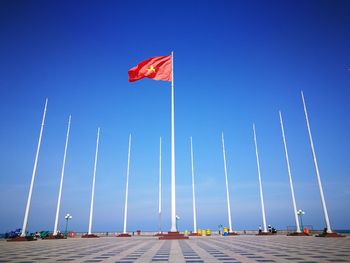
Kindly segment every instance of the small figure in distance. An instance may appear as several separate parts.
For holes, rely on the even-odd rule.
[[[259,235],[262,231],[262,228],[260,224],[259,227]]]
[[[271,232],[272,232],[272,229],[271,225],[268,225],[268,231]]]

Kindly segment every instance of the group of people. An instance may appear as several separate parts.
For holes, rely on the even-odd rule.
[[[277,230],[273,227],[270,225],[268,225],[268,232],[275,234],[277,233]],[[262,228],[260,224],[259,226],[259,233],[263,232],[262,231]]]

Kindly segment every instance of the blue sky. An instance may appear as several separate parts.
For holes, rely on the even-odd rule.
[[[228,225],[223,162],[220,137],[223,130],[225,134],[233,229],[255,229],[262,223],[252,124],[256,123],[267,223],[281,229],[294,225],[290,190],[279,121],[278,110],[282,110],[298,208],[305,210],[304,224],[323,229],[324,221],[302,105],[300,91],[304,90],[332,228],[349,230],[350,214],[348,204],[350,196],[349,162],[350,135],[349,93],[350,81],[350,3],[346,1],[135,1],[128,3],[124,1],[0,1],[0,118],[2,125],[0,132],[0,232],[21,228],[45,99],[49,98],[47,115],[28,225],[29,231],[53,228],[68,115],[72,114],[71,136],[68,150],[59,228],[64,229],[64,213],[72,213],[71,229],[87,232],[97,126],[101,127],[100,148],[97,169],[93,231],[122,231],[128,139],[129,133],[133,136],[131,155],[128,230],[157,230],[159,136],[163,137],[163,230],[170,229],[170,83],[145,79],[134,83],[128,83],[127,70],[141,61],[152,56],[174,54],[177,213],[180,217],[179,230],[192,230],[191,171],[189,137],[193,135],[198,228],[216,229],[219,224]]]

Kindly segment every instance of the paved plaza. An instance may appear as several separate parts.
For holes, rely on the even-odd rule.
[[[291,237],[283,236],[264,236],[243,235],[224,237],[219,236],[205,237],[192,237],[188,240],[161,241],[154,237],[134,237],[128,238],[106,237],[95,239],[72,238],[65,240],[40,240],[29,242],[12,242],[0,241],[0,262],[108,262],[180,262],[184,263],[217,262],[228,263],[249,262],[298,262],[302,263],[323,262],[350,262],[350,237],[342,238]]]

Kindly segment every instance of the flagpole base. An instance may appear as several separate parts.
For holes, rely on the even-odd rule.
[[[268,236],[275,235],[278,233],[266,232],[259,232],[259,233],[255,235],[260,236]]]
[[[36,239],[32,236],[22,237],[23,236],[18,236],[13,238],[7,239],[7,242],[15,242],[30,241],[35,241],[38,239]]]
[[[197,232],[198,233],[190,233],[189,236],[203,236]]]
[[[46,237],[41,239],[48,240],[54,240],[63,239],[67,239],[67,237],[61,234],[58,234],[56,235],[51,234]]]
[[[189,239],[189,237],[184,235],[185,234],[182,234],[178,232],[168,232],[167,234],[163,234],[163,235],[159,237],[159,240],[174,240],[185,239]]]
[[[81,236],[83,238],[98,238],[100,237],[94,234],[86,234]]]
[[[122,233],[118,235],[116,236],[118,237],[131,237],[131,235],[127,233]]]
[[[316,237],[320,237],[333,238],[345,237],[345,235],[342,235],[335,232],[330,233],[324,232],[322,233],[314,236]]]
[[[228,235],[231,236],[238,236],[239,234],[235,232],[229,232]]]
[[[293,233],[288,233],[287,236],[310,236],[310,235],[304,232],[291,232]]]

